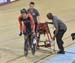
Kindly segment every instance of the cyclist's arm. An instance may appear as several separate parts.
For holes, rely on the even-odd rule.
[[[22,25],[21,16],[19,16],[18,19],[19,27],[21,33],[22,31]]]
[[[26,32],[26,28],[24,24],[21,20],[21,16],[19,16],[18,20],[19,24],[20,32]]]

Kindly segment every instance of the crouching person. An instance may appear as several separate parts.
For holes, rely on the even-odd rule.
[[[52,22],[55,28],[53,39],[54,41],[56,37],[57,44],[59,49],[61,49],[56,53],[61,54],[65,54],[64,48],[63,45],[64,44],[62,39],[65,32],[66,32],[67,28],[67,26],[61,21],[63,20],[60,20],[56,15],[55,17],[52,13],[48,13],[47,16],[48,19],[51,20],[52,20]]]

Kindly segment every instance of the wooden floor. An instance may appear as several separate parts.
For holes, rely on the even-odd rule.
[[[35,56],[32,56],[30,52],[28,56],[29,57],[24,57],[23,48],[24,41],[23,40],[23,36],[21,37],[18,36],[19,32],[18,22],[17,19],[20,13],[19,10],[23,8],[26,8],[27,10],[29,2],[34,0],[19,0],[19,1],[9,4],[8,4],[4,6],[0,6],[0,63],[34,63],[34,62],[39,63],[43,63],[43,62],[47,60],[45,59],[51,58],[56,55],[49,56],[48,55],[50,54],[48,49],[48,51],[37,51]],[[56,15],[62,19],[65,24],[66,24],[68,29],[63,39],[64,39],[64,47],[67,46],[72,43],[72,41],[70,35],[73,32],[75,32],[75,0],[60,0],[62,1],[58,0],[35,0],[35,4],[36,2],[35,7],[39,10],[40,14],[42,23],[43,22],[48,21],[47,17],[46,19],[46,15],[48,12],[52,12],[55,16]],[[49,26],[51,31],[53,31],[52,27],[51,29],[52,25]],[[58,49],[57,47],[57,43],[56,45],[56,49]],[[47,55],[48,57],[47,58],[43,58],[44,57],[46,57]],[[42,58],[44,59],[42,61]]]

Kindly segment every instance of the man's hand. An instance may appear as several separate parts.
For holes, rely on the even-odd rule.
[[[19,36],[22,36],[22,32],[21,33],[20,31]]]
[[[35,32],[33,31],[32,30],[32,35],[35,36]]]
[[[55,38],[58,33],[58,29],[57,29],[52,33],[54,33],[54,37],[51,39],[55,40]]]

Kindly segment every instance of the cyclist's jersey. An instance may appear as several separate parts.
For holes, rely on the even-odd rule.
[[[30,17],[29,17],[25,19],[21,18],[21,21],[23,21],[25,26],[26,26],[26,32],[27,34],[31,32],[32,31],[30,21]]]
[[[24,32],[28,33],[27,34],[32,32],[35,28],[34,20],[33,19],[31,15],[29,14],[28,13],[28,18],[24,19],[23,20],[22,16],[19,16],[19,21],[20,27],[20,31]]]

